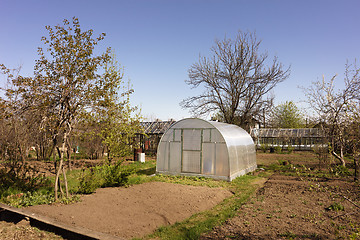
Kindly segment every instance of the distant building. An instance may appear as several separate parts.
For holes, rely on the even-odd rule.
[[[262,147],[267,147],[271,148],[274,147],[279,146],[285,149],[289,147],[293,148],[295,150],[311,150],[315,147],[320,146],[325,146],[326,144],[325,134],[323,130],[318,128],[310,128],[288,129],[282,129],[260,128],[253,128],[250,133],[258,149]]]
[[[147,153],[148,154],[156,154],[157,148],[158,145],[162,136],[176,121],[172,119],[168,121],[155,120],[157,121],[149,122],[141,122],[141,125],[144,130],[145,135],[139,135],[140,146],[143,152]]]

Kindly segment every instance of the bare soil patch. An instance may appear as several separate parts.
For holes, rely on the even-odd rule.
[[[341,196],[346,196],[354,203],[360,203],[360,190],[357,184],[337,179],[324,181],[325,180],[311,181],[289,176],[273,175],[249,202],[240,209],[237,216],[227,221],[224,225],[217,227],[211,232],[203,236],[202,239],[360,239],[360,209],[350,202]],[[343,206],[343,210],[335,210],[336,206]]]
[[[109,234],[125,238],[140,237],[151,233],[157,228],[164,225],[174,224],[175,222],[183,220],[198,212],[211,208],[219,203],[225,198],[231,196],[230,192],[224,189],[203,187],[188,186],[176,184],[157,182],[151,182],[124,188],[110,188],[98,189],[94,194],[82,196],[82,201],[74,204],[66,205],[43,205],[28,207],[30,211],[53,218],[68,225],[74,225]]]

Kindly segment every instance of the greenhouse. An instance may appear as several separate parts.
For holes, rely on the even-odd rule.
[[[283,149],[292,148],[295,150],[311,150],[317,147],[327,147],[325,133],[322,129],[316,128],[310,128],[288,129],[279,129],[263,128],[261,129],[252,129],[250,133],[258,149],[259,148],[269,148],[280,147]]]
[[[194,176],[201,176],[230,181],[239,176],[243,175],[256,169],[256,157],[255,146],[251,137],[245,130],[235,125],[192,118],[179,120],[169,128],[162,137],[158,146],[157,157],[156,172],[162,174]]]

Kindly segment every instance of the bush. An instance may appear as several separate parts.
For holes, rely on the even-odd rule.
[[[134,171],[133,169],[125,168],[121,166],[122,161],[118,161],[115,165],[104,165],[104,178],[105,182],[102,185],[102,187],[115,187],[124,186],[127,184],[129,175],[131,175]]]
[[[269,148],[268,144],[261,144],[260,147],[261,151],[262,150],[265,154]]]
[[[282,152],[282,147],[280,146],[275,146],[274,150],[276,154],[277,152],[278,154]]]
[[[96,179],[96,175],[94,170],[92,169],[91,168],[89,173],[85,173],[85,171],[82,177],[81,177],[79,182],[80,186],[79,185],[78,193],[86,194],[90,194],[94,192],[95,192],[95,190],[101,186],[101,185],[100,181]]]
[[[126,167],[122,165],[122,161],[118,161],[115,165],[105,164],[101,166],[94,167],[87,171],[85,171],[80,179],[80,184],[79,188],[77,192],[79,193],[88,194],[95,192],[96,188],[107,187],[113,187],[126,186],[129,180],[129,176],[134,173],[135,169],[131,167]]]
[[[340,165],[338,165],[333,169],[331,169],[331,172],[336,176],[340,176],[344,177],[347,176],[351,176],[351,174],[348,168],[344,166]]]
[[[51,188],[51,181],[43,175],[38,174],[36,170],[26,165],[20,165],[11,162],[4,164],[4,168],[0,169],[0,197],[6,197],[14,193],[25,192],[29,192],[27,191],[33,192],[39,189],[44,188]]]
[[[290,145],[289,146],[288,144],[287,151],[290,155],[294,150],[294,147]]]

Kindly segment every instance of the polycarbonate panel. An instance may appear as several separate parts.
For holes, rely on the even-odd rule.
[[[225,143],[217,143],[215,144],[216,158],[216,167],[215,174],[219,176],[228,176],[229,174],[229,160],[228,155],[227,148]]]
[[[211,142],[215,142],[217,143],[224,142],[224,139],[221,134],[217,129],[213,129],[211,133]]]
[[[183,151],[182,171],[183,172],[200,173],[200,157],[201,155],[199,151]]]
[[[173,139],[173,129],[169,129],[163,136],[161,139],[161,142],[165,142],[172,141]]]
[[[181,129],[174,129],[174,141],[176,141],[180,142],[181,140]]]
[[[215,143],[203,143],[202,152],[202,170],[203,174],[214,175],[215,173]]]
[[[186,129],[184,130],[183,131],[183,150],[201,150],[201,130],[196,129],[190,130]]]
[[[157,171],[168,171],[169,150],[169,143],[167,142],[161,142],[159,145],[158,149],[157,158]]]
[[[188,119],[184,119],[177,122],[171,128],[178,129],[195,128],[201,129],[208,128],[213,128],[209,122],[204,120],[193,118],[186,118]]]
[[[203,132],[203,142],[211,142],[211,130],[213,129],[204,129]]]
[[[233,146],[228,148],[228,153],[231,158],[229,158],[230,172],[230,174],[232,174],[240,170],[241,168],[241,164],[239,160],[241,160],[241,153],[240,156],[237,154],[240,149],[239,150],[239,146]]]
[[[172,172],[180,172],[181,166],[181,143],[179,142],[170,142],[170,152],[169,167],[169,171]]]

